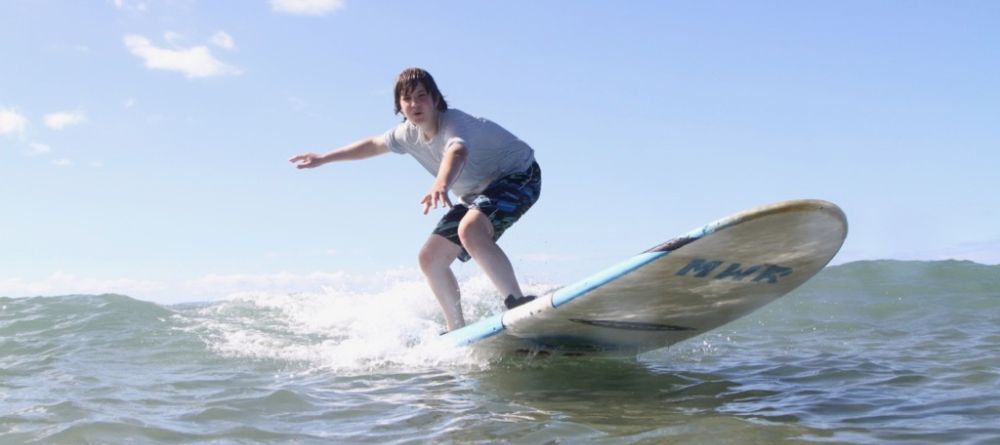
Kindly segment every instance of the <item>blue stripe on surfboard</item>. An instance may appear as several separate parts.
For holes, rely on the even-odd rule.
[[[662,251],[657,252],[648,252],[637,255],[617,265],[596,274],[573,285],[561,289],[554,293],[552,299],[553,307],[558,307],[590,292],[606,284],[634,271],[667,254],[668,252]]]
[[[502,318],[503,312],[480,320],[457,330],[449,332],[444,337],[457,346],[464,346],[495,335],[505,329],[502,323]]]
[[[568,302],[633,271],[667,254],[667,252],[652,252],[637,255],[620,264],[605,270],[571,286],[561,289],[554,294],[552,298],[553,307],[557,307]],[[446,334],[448,340],[459,346],[470,344],[497,334],[505,329],[502,323],[502,313],[484,319],[455,331]]]
[[[600,272],[576,284],[561,289],[554,294],[552,299],[553,307],[558,307],[590,292],[604,285],[638,269],[685,245],[700,239],[714,232],[728,220],[721,220],[690,231],[686,234],[673,240],[678,242],[667,242],[655,248],[635,256],[622,263]]]
[[[558,307],[640,268],[678,248],[685,244],[696,240],[714,231],[717,226],[710,225],[691,231],[682,238],[689,238],[681,245],[677,245],[674,249],[645,252],[635,256],[617,265],[589,277],[573,285],[561,289],[554,293],[552,299],[553,307]],[[465,346],[493,336],[506,329],[502,322],[503,312],[448,333],[444,337],[453,344],[457,346]]]
[[[606,284],[632,272],[666,255],[672,251],[712,233],[729,221],[725,220],[720,220],[689,232],[675,241],[682,241],[673,245],[669,242],[659,246],[662,250],[647,251],[633,257],[617,265],[589,277],[573,285],[561,289],[554,293],[552,299],[552,307],[557,307],[582,296]],[[496,335],[506,329],[502,322],[503,313],[500,313],[446,334],[444,337],[457,346],[465,346]]]

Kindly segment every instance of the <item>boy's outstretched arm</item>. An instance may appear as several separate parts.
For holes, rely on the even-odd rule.
[[[330,162],[350,160],[357,160],[364,159],[387,153],[389,149],[385,141],[384,136],[379,135],[357,141],[324,154],[306,153],[294,156],[288,160],[296,164],[297,169],[313,168]]]

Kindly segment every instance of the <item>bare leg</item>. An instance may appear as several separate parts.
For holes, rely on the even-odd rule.
[[[510,261],[493,239],[493,228],[487,217],[477,209],[470,209],[460,222],[458,233],[463,245],[480,267],[491,280],[502,296],[512,295],[517,298],[523,297]]]
[[[460,328],[465,325],[461,307],[459,286],[450,266],[457,256],[461,248],[440,235],[431,235],[421,250],[419,256],[420,266],[434,294],[442,308],[449,331]]]

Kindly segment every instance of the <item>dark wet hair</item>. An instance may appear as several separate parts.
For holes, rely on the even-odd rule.
[[[420,68],[412,67],[404,70],[399,74],[396,81],[394,98],[395,104],[395,113],[400,115],[401,111],[400,99],[403,95],[409,93],[419,85],[422,85],[425,89],[437,103],[437,111],[446,111],[448,107],[444,98],[437,86],[431,74]]]

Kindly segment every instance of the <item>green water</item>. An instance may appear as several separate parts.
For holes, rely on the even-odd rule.
[[[253,295],[212,303],[165,306],[114,295],[13,299],[0,297],[0,443],[415,443],[824,443],[1000,443],[1000,291],[1000,267],[958,262],[882,262],[855,263],[829,268],[801,289],[733,324],[681,344],[627,361],[561,358],[486,362],[458,350],[444,351],[427,346],[441,325],[432,305],[412,298],[410,285],[377,293],[326,293],[314,295]],[[474,311],[489,312],[496,302],[472,295],[469,302]]]

